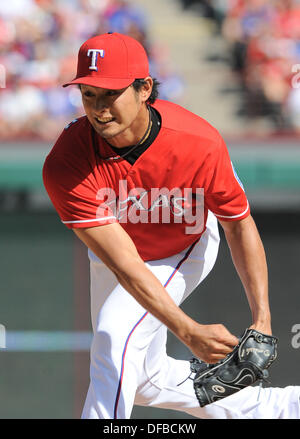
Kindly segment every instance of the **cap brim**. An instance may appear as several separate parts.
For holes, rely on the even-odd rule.
[[[68,87],[66,86],[77,84],[81,84],[88,85],[101,88],[110,89],[121,89],[126,87],[130,85],[134,82],[135,78],[121,78],[123,79],[115,78],[99,78],[93,77],[87,76],[89,77],[85,77],[77,78],[68,83],[63,84],[63,87]]]

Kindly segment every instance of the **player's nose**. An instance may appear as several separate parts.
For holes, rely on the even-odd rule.
[[[101,111],[105,109],[108,109],[108,102],[102,97],[98,97],[95,101],[94,106],[96,111]]]

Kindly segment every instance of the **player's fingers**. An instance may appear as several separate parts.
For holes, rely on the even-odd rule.
[[[224,328],[225,330],[222,335],[220,341],[223,344],[227,346],[232,348],[236,346],[239,342],[239,339],[228,331],[226,328]]]
[[[214,345],[214,348],[210,351],[209,355],[211,356],[211,360],[215,360],[209,362],[216,362],[220,360],[225,358],[226,356],[232,352],[235,346],[231,346],[222,344],[217,344],[219,345]]]
[[[232,352],[233,348],[220,343],[214,343],[213,345],[199,356],[202,360],[208,363],[215,363],[223,359],[229,354]]]
[[[231,353],[234,348],[234,346],[226,345],[222,344],[216,347],[215,348],[213,353],[216,355],[223,355],[224,357],[230,353]]]
[[[227,337],[225,338],[221,338],[215,341],[214,345],[213,346],[215,351],[218,352],[222,352],[229,353],[234,347],[238,345],[239,341],[236,337],[232,337],[228,338]]]
[[[232,348],[234,347],[239,343],[239,339],[235,336],[231,335],[231,336],[227,338],[224,342],[224,344],[227,344],[225,345]]]
[[[228,346],[232,348],[236,346],[239,342],[238,338],[231,333],[223,324],[218,324],[213,326],[216,333],[216,340],[220,343],[224,345]]]
[[[214,343],[213,347],[212,345],[211,348],[211,354],[220,357],[219,359],[223,358],[232,352],[234,348],[237,344],[232,345],[231,343],[227,344],[222,342],[223,343]]]

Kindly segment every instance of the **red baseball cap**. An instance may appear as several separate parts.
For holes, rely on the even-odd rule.
[[[78,54],[77,73],[76,77],[70,82],[63,85],[63,87],[73,84],[82,84],[109,89],[119,89],[124,88],[133,83],[135,79],[141,79],[149,76],[149,64],[146,52],[142,45],[136,40],[128,36],[114,32],[93,37],[89,39],[81,46]]]

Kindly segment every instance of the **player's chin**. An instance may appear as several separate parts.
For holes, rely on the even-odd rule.
[[[116,123],[113,121],[106,123],[102,123],[96,122],[94,121],[92,125],[97,133],[104,138],[107,139],[114,137],[117,133],[118,135],[118,130],[116,126]]]

